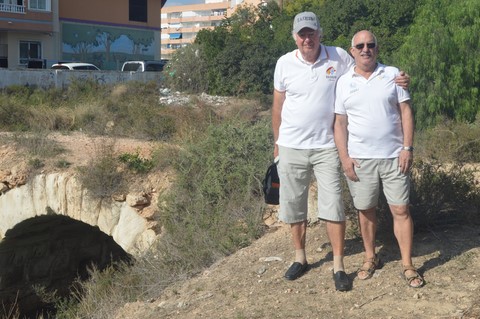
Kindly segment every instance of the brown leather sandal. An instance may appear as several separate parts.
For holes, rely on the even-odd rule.
[[[362,267],[357,270],[357,276],[360,280],[364,280],[368,279],[372,277],[376,269],[380,269],[382,268],[382,264],[380,258],[376,255],[372,258],[368,258],[364,259]],[[361,278],[358,276],[360,272],[364,272],[368,275],[364,278]]]
[[[402,276],[405,280],[407,283],[409,287],[415,288],[419,288],[423,286],[424,285],[424,281],[423,277],[419,274],[416,268],[412,265],[402,265],[403,270],[402,272]],[[409,276],[405,275],[407,271],[412,271],[415,273]],[[413,280],[417,279],[421,282],[418,284],[413,284]]]

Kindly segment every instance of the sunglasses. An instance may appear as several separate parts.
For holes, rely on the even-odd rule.
[[[366,45],[368,49],[372,49],[376,47],[376,43],[362,43],[354,45],[355,48],[359,50],[362,50],[364,47]]]

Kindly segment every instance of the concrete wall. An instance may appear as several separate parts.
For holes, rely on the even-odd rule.
[[[149,82],[154,81],[161,82],[164,75],[162,72],[131,72],[109,71],[77,71],[61,70],[39,69],[11,70],[7,69],[0,69],[0,88],[3,88],[14,85],[25,85],[46,88],[54,87],[59,88],[67,87],[73,80],[85,80],[90,79],[95,81],[100,84],[108,84],[125,83],[130,81]]]

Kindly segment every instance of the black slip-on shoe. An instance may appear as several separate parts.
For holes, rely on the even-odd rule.
[[[301,276],[307,271],[308,267],[308,263],[302,264],[298,262],[294,262],[287,271],[284,276],[286,280],[294,280]]]
[[[334,277],[335,286],[336,290],[341,291],[347,291],[351,290],[351,283],[348,277],[344,271],[339,271],[335,273],[334,272],[333,279]]]

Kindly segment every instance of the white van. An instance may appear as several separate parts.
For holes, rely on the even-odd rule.
[[[147,72],[152,71],[163,71],[164,66],[168,62],[165,60],[158,61],[150,60],[152,61],[145,60],[147,61],[126,61],[122,66],[121,72],[122,71]]]

